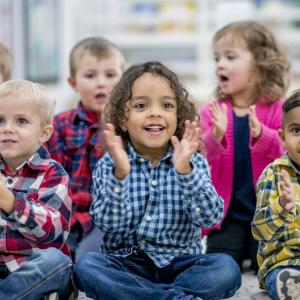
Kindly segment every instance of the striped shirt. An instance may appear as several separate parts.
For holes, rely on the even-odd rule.
[[[104,234],[101,248],[104,253],[112,253],[117,255],[126,256],[137,250],[145,251],[158,267],[167,266],[177,255],[200,254],[202,250],[199,227],[206,227],[211,226],[218,222],[223,216],[223,201],[217,193],[212,184],[207,161],[203,156],[197,153],[192,156],[191,161],[192,171],[187,175],[181,175],[176,172],[172,160],[172,152],[171,148],[155,167],[152,166],[151,161],[138,155],[130,145],[129,150],[129,158],[131,165],[131,173],[122,180],[118,180],[113,176],[114,164],[108,152],[97,163],[93,176],[94,190],[94,200],[91,207],[91,214],[96,225],[100,227]]]
[[[1,159],[0,162],[0,171],[5,176],[7,187],[15,194],[15,210],[9,215],[0,210],[0,266],[6,266],[11,272],[17,269],[32,254],[35,249],[42,249],[53,247],[60,249],[66,254],[69,254],[68,248],[65,242],[69,232],[69,227],[71,212],[71,200],[68,193],[68,187],[69,181],[68,176],[60,164],[50,158],[49,153],[42,146],[32,157],[17,168],[16,174],[11,174]]]
[[[256,210],[252,224],[252,231],[254,238],[259,241],[258,258],[259,270],[258,275],[260,287],[266,289],[265,279],[267,274],[271,271],[280,266],[296,265],[300,266],[300,179],[300,173],[293,164],[287,155],[284,156],[276,160],[265,169],[260,178],[257,185],[257,205]],[[289,213],[284,210],[279,204],[279,200],[282,194],[279,186],[281,169],[289,173],[293,191],[296,196],[296,207]]]

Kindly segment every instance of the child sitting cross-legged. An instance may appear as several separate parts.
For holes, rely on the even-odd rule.
[[[109,151],[98,162],[93,174],[93,191],[94,197],[90,214],[103,233],[103,240],[100,253],[87,253],[80,257],[75,266],[75,280],[80,289],[84,290],[87,296],[96,299],[152,299],[219,299],[231,297],[240,286],[241,280],[239,267],[229,255],[219,253],[207,255],[202,253],[199,227],[212,226],[223,217],[223,201],[216,191],[212,184],[207,161],[199,152],[199,129],[195,120],[196,110],[175,74],[159,62],[149,62],[135,65],[126,70],[120,81],[116,86],[106,108],[106,129],[103,134]]]
[[[71,200],[68,193],[68,175],[59,163],[51,159],[43,144],[49,139],[53,130],[52,123],[54,104],[47,92],[46,87],[26,80],[11,80],[0,85],[0,223],[0,299],[18,299],[37,300],[55,290],[61,299],[68,299],[71,289],[71,278],[72,264],[67,246],[65,242],[68,235],[71,211]]]

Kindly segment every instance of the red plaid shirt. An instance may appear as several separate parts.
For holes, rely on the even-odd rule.
[[[73,202],[71,224],[72,227],[78,221],[81,225],[84,232],[91,231],[93,224],[89,211],[90,205],[92,201],[92,172],[98,160],[103,154],[100,148],[100,137],[99,133],[100,123],[95,112],[87,112],[79,102],[78,107],[69,111],[63,112],[57,115],[54,119],[54,133],[47,145],[52,158],[60,162],[70,176],[71,197]]]
[[[71,209],[71,199],[68,193],[68,187],[69,179],[67,174],[60,164],[50,158],[49,152],[42,146],[31,158],[18,167],[16,174],[11,174],[1,159],[0,162],[0,172],[5,176],[8,189],[14,193],[16,199],[14,212],[9,215],[0,210],[0,264],[4,264],[10,271],[14,271],[25,261],[27,257],[32,255],[34,249],[42,249],[53,247],[60,249],[66,254],[69,254],[68,246],[65,242],[69,233]]]

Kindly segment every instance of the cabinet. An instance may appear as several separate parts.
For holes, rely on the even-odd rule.
[[[204,102],[209,100],[212,96],[215,85],[214,70],[214,63],[211,51],[211,42],[214,32],[219,28],[229,22],[244,19],[255,19],[269,25],[282,40],[286,46],[292,63],[292,88],[300,85],[300,8],[295,1],[273,1],[197,0],[129,0],[125,1],[117,0],[91,0],[87,1],[77,0],[72,0],[72,38],[74,42],[88,35],[102,35],[116,43],[124,52],[128,65],[134,63],[150,60],[160,60],[177,73],[197,102]]]
[[[49,86],[51,94],[57,99],[57,111],[63,110],[74,104],[74,95],[66,80],[69,72],[68,59],[71,48],[81,39],[88,36],[101,35],[116,43],[123,51],[127,61],[127,65],[148,60],[158,60],[164,63],[177,73],[197,103],[203,103],[211,99],[216,84],[214,73],[214,62],[212,54],[211,43],[213,35],[220,27],[232,21],[244,19],[255,19],[270,26],[286,46],[292,65],[292,79],[290,91],[300,86],[300,0],[149,0],[53,0],[41,0],[37,1],[29,0],[0,0],[0,41],[12,47],[15,63],[15,77],[26,78],[28,63],[24,55],[26,44],[29,40],[24,25],[24,3],[42,3],[45,7],[55,3],[57,12],[53,28],[57,27],[57,51],[58,71],[56,83],[44,82]],[[38,15],[41,24],[36,23],[32,28],[32,35],[36,34],[33,30],[45,28],[45,20]],[[12,24],[18,24],[13,29]]]

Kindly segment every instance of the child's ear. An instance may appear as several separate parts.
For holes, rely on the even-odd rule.
[[[69,85],[76,91],[77,91],[76,85],[76,81],[74,77],[70,76],[69,76],[67,80],[68,80]]]
[[[282,143],[285,148],[286,146],[285,138],[284,131],[281,129],[279,129],[278,133]]]
[[[53,126],[51,125],[46,125],[42,130],[41,135],[39,141],[42,144],[48,141],[50,138],[53,132]]]
[[[122,124],[120,126],[122,130],[122,131],[126,132],[127,130],[126,122],[122,122]]]

